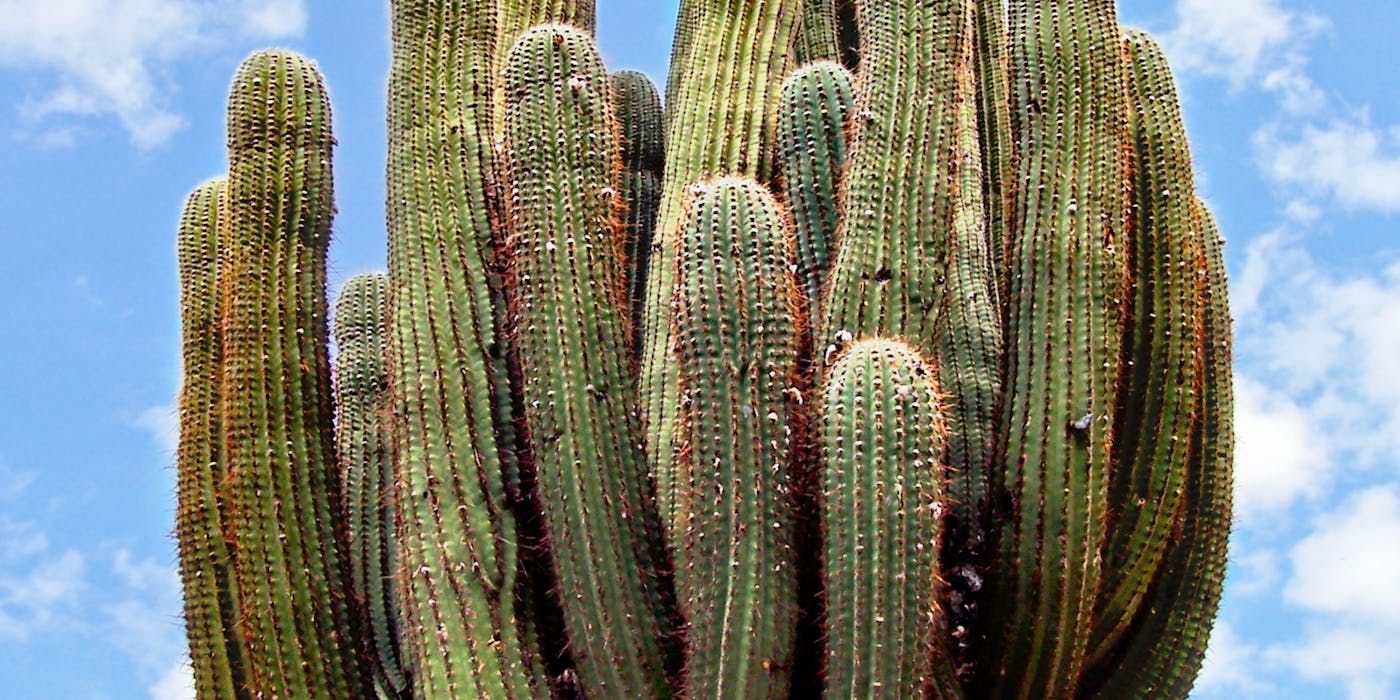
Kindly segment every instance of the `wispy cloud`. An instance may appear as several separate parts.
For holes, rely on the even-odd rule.
[[[167,457],[173,457],[178,449],[179,427],[177,409],[172,405],[166,404],[150,407],[142,411],[132,419],[132,426],[147,431],[151,438],[164,452]]]
[[[1342,116],[1323,126],[1308,124],[1294,129],[1278,124],[1268,126],[1255,137],[1256,152],[1265,172],[1271,179],[1315,200],[1331,200],[1350,210],[1368,209],[1391,213],[1400,211],[1400,126],[1382,130],[1372,125],[1369,116],[1363,113],[1351,116]]]
[[[184,120],[170,102],[170,73],[176,64],[223,45],[243,41],[282,39],[299,35],[305,28],[306,10],[302,0],[0,0],[0,67],[36,72],[49,87],[20,106],[23,117],[40,133],[39,140],[60,144],[74,142],[76,133],[65,117],[115,116],[138,148],[159,146],[184,125]]]

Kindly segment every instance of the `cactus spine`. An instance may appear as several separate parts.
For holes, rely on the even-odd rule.
[[[235,503],[229,521],[240,563],[237,569],[240,623],[248,648],[249,683],[254,696],[362,698],[368,686],[357,656],[351,618],[346,549],[333,438],[325,275],[332,214],[331,119],[328,99],[318,71],[308,60],[285,51],[265,51],[246,59],[234,80],[229,106],[229,230],[224,305],[224,370],[221,401],[230,488]]]
[[[673,598],[663,540],[645,464],[629,359],[625,296],[616,234],[619,177],[618,138],[606,73],[588,35],[559,24],[527,30],[512,49],[505,70],[506,94],[510,96],[506,120],[513,267],[510,285],[528,437],[537,469],[544,523],[555,550],[558,593],[581,684],[589,697],[660,697],[667,694],[667,664],[662,641],[672,614]]]
[[[337,347],[335,385],[337,411],[336,438],[348,530],[352,592],[366,604],[366,655],[373,661],[376,687],[382,697],[402,697],[410,687],[400,653],[398,600],[395,581],[398,575],[398,554],[395,541],[394,471],[391,450],[389,389],[386,364],[386,275],[365,273],[347,280],[336,302],[332,332]]]
[[[634,71],[620,71],[610,75],[615,113],[621,125],[623,174],[623,192],[627,206],[622,233],[625,256],[624,267],[628,297],[629,317],[635,327],[634,350],[640,343],[640,325],[645,289],[645,277],[660,198],[660,181],[664,168],[664,119],[662,107],[656,87],[644,74]]]
[[[405,649],[418,697],[537,697],[547,690],[528,664],[515,610],[518,527],[507,499],[507,483],[514,484],[514,443],[504,350],[497,342],[497,317],[504,314],[491,246],[493,222],[500,220],[492,145],[493,50],[496,39],[495,2],[398,0],[392,3],[394,59],[390,76],[388,182],[390,353],[398,482]]]
[[[943,480],[940,456],[944,439],[944,425],[932,370],[911,347],[895,341],[869,340],[856,343],[838,359],[826,378],[817,437],[824,474],[823,519],[825,534],[825,569],[827,652],[825,698],[961,697],[945,641],[939,598],[939,550]]]
[[[1104,553],[1105,569],[1090,652],[1101,653],[1123,636],[1157,572],[1183,502],[1187,465],[1192,455],[1190,436],[1199,403],[1204,286],[1202,236],[1193,212],[1196,205],[1188,142],[1166,56],[1152,39],[1142,32],[1129,31],[1124,42],[1130,74],[1131,124],[1135,148],[1133,230],[1129,247],[1133,277],[1133,308],[1124,334],[1124,370],[1114,431],[1114,471],[1110,480],[1111,525]]]
[[[1084,664],[1092,604],[1099,586],[1110,458],[1110,437],[1118,376],[1119,336],[1125,292],[1126,95],[1116,15],[1111,0],[1012,0],[1011,13],[1012,124],[1018,151],[1007,335],[1006,400],[1002,418],[999,463],[991,474],[1002,491],[994,501],[999,528],[994,577],[989,578],[983,666],[997,697],[1060,697],[1070,694]]]
[[[226,536],[227,500],[221,488],[227,478],[221,415],[222,331],[220,321],[219,268],[227,230],[222,219],[226,206],[227,180],[218,178],[199,186],[187,199],[177,236],[183,345],[183,379],[179,399],[180,438],[178,454],[178,505],[175,524],[180,556],[180,573],[184,591],[184,613],[196,690],[201,698],[236,700],[248,698],[243,642],[239,636],[234,551]]]
[[[854,97],[850,73],[832,61],[819,61],[805,66],[794,72],[783,84],[778,122],[778,149],[785,194],[795,232],[797,277],[808,304],[809,319],[819,319],[828,270],[836,248],[836,233],[839,211],[838,188],[847,160],[848,150],[845,132]]]
[[[685,696],[695,698],[776,698],[789,696],[797,617],[792,480],[792,421],[801,404],[798,356],[803,311],[790,267],[789,235],[782,212],[767,189],[750,179],[726,178],[701,185],[689,203],[676,264],[676,361],[680,369],[682,393],[674,471],[680,483],[682,541],[677,544],[677,593],[688,622]]]
[[[674,100],[668,103],[665,176],[653,250],[647,274],[643,324],[641,391],[646,424],[648,464],[655,468],[658,498],[664,522],[676,523],[675,480],[665,467],[669,460],[679,394],[677,367],[669,361],[672,321],[670,306],[674,296],[673,268],[683,216],[683,201],[690,184],[719,174],[746,175],[764,182],[770,175],[774,116],[782,78],[787,74],[794,32],[799,18],[800,0],[684,0],[679,10],[682,23],[693,28],[688,39],[676,43],[684,63],[678,74]],[[678,540],[678,533],[671,532],[672,541]]]

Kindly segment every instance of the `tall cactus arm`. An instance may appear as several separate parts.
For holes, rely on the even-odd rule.
[[[337,414],[336,441],[348,528],[352,593],[365,602],[366,654],[373,663],[376,687],[384,697],[403,697],[410,687],[400,650],[399,631],[400,625],[397,589],[398,555],[395,534],[394,471],[391,446],[389,387],[385,363],[387,316],[385,302],[388,278],[383,274],[361,274],[347,280],[336,302],[332,334],[337,348],[335,382]]]
[[[836,232],[839,212],[838,189],[848,156],[846,129],[854,98],[851,75],[833,61],[820,61],[804,66],[795,72],[784,82],[778,118],[778,157],[784,192],[794,226],[798,283],[807,300],[809,319],[819,319],[827,274],[836,246]]]
[[[679,393],[677,369],[669,357],[672,323],[671,304],[674,294],[673,267],[683,215],[683,201],[688,187],[694,182],[718,175],[747,175],[764,182],[770,175],[774,115],[783,77],[788,73],[801,0],[683,0],[679,16],[692,27],[682,69],[675,73],[678,84],[666,88],[676,96],[667,104],[666,165],[660,208],[647,276],[643,324],[641,391],[646,428],[647,460],[656,470],[659,503],[666,522],[674,522],[676,484],[664,467],[670,456]]]
[[[1200,670],[1220,601],[1226,569],[1232,514],[1234,429],[1233,425],[1232,333],[1221,239],[1212,215],[1200,201],[1194,202],[1195,228],[1205,249],[1203,379],[1200,408],[1191,432],[1191,455],[1184,487],[1184,504],[1175,536],[1168,548],[1160,572],[1130,632],[1087,677],[1080,693],[1087,697],[1111,699],[1187,698]]]
[[[1199,227],[1193,213],[1196,203],[1189,145],[1166,56],[1154,40],[1142,31],[1128,31],[1124,42],[1130,70],[1131,129],[1135,146],[1133,232],[1128,248],[1133,279],[1132,313],[1124,335],[1124,380],[1120,387],[1113,446],[1115,468],[1110,481],[1110,529],[1104,556],[1105,566],[1091,645],[1091,656],[1111,646],[1124,634],[1158,571],[1183,500],[1183,488],[1191,455],[1190,430],[1197,417],[1202,370],[1201,339],[1204,308],[1203,249]]]
[[[667,694],[667,661],[662,642],[673,615],[669,565],[644,458],[629,356],[624,290],[616,243],[619,134],[613,117],[607,75],[589,36],[563,25],[544,25],[525,32],[512,49],[504,71],[508,103],[505,134],[513,260],[510,285],[529,445],[535,462],[544,523],[552,547],[564,620],[581,685],[590,698],[662,697]]]
[[[504,314],[498,285],[492,284],[492,223],[499,218],[491,136],[493,70],[491,58],[497,31],[494,0],[393,0],[393,56],[389,86],[388,220],[389,232],[389,349],[394,421],[405,652],[419,697],[537,697],[548,690],[532,671],[516,622],[515,595],[519,529],[507,498],[506,483],[513,483],[513,437],[496,431],[513,423],[503,349],[497,339],[496,316]]]
[[[1125,72],[1114,3],[1109,0],[1011,0],[1013,120],[1017,169],[1006,336],[1008,341],[999,455],[991,471],[994,515],[999,525],[992,554],[996,575],[989,578],[984,605],[988,638],[980,657],[993,697],[1062,697],[1072,693],[1084,664],[1092,606],[1098,592],[1105,521],[1122,318],[1126,291],[1125,239],[1128,147]]]
[[[179,396],[178,497],[176,532],[184,597],[184,617],[196,690],[200,697],[215,700],[242,700],[249,697],[242,641],[238,633],[235,563],[225,524],[230,504],[222,490],[227,475],[221,414],[222,337],[220,319],[219,270],[224,237],[227,181],[221,178],[200,185],[188,196],[177,235],[182,331],[182,384]]]
[[[241,65],[232,85],[228,121],[229,185],[227,276],[224,281],[224,370],[221,403],[233,506],[229,524],[238,552],[239,608],[253,695],[273,697],[361,698],[370,688],[360,662],[350,606],[348,555],[334,446],[326,290],[326,262],[333,211],[331,159],[333,144],[329,101],[320,74],[311,62],[287,51],[271,50],[254,54]]]
[[[855,344],[837,360],[826,379],[817,434],[824,485],[822,516],[825,533],[825,571],[827,656],[825,698],[962,697],[946,646],[940,597],[939,558],[943,483],[941,462],[944,428],[933,372],[912,348],[900,342],[869,340]]]
[[[596,0],[497,0],[499,16],[498,33],[495,39],[495,54],[491,62],[498,72],[493,75],[495,88],[493,124],[496,142],[503,137],[506,97],[503,92],[504,84],[500,79],[499,73],[515,41],[527,30],[537,25],[554,22],[572,26],[591,34],[596,28]]]
[[[803,0],[802,13],[794,48],[798,64],[819,61],[836,61],[840,59],[841,50],[837,9],[837,0]]]
[[[680,368],[682,393],[676,467],[684,518],[677,554],[677,592],[688,623],[685,696],[695,698],[776,698],[789,697],[798,611],[795,550],[789,414],[801,409],[798,363],[802,309],[792,273],[789,235],[782,212],[767,189],[748,178],[726,178],[696,186],[701,190],[688,205],[676,266],[676,361]]]
[[[622,189],[627,207],[621,232],[625,259],[624,269],[628,298],[629,317],[635,331],[634,350],[640,345],[640,329],[647,265],[654,232],[660,195],[660,182],[664,169],[664,116],[657,89],[648,77],[637,71],[620,71],[610,75],[615,113],[621,125],[623,170]]]

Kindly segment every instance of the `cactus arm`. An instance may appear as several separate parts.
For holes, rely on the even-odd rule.
[[[672,616],[669,567],[643,454],[629,358],[623,280],[616,249],[616,189],[620,175],[617,132],[606,74],[588,35],[561,25],[544,25],[525,32],[512,49],[504,71],[508,103],[505,131],[513,257],[510,285],[528,437],[537,470],[544,524],[553,547],[559,597],[580,683],[589,697],[661,697],[667,695],[667,665],[662,641]]]
[[[347,558],[333,442],[325,278],[332,212],[330,101],[314,64],[288,51],[258,52],[245,61],[235,78],[229,104],[228,273],[225,289],[223,411],[233,506],[230,526],[240,555],[238,578],[242,632],[248,643],[251,683],[255,695],[359,698],[370,686],[359,662],[349,603]]]
[[[348,526],[352,592],[365,602],[367,617],[367,656],[373,661],[376,686],[384,697],[402,697],[409,690],[409,680],[401,659],[396,578],[398,554],[394,538],[395,521],[394,478],[389,423],[389,382],[385,365],[387,276],[380,274],[362,274],[347,280],[334,307],[333,336],[337,347],[335,385],[337,411],[336,440]]]
[[[458,0],[448,3],[396,0],[392,4],[393,59],[390,79],[388,180],[390,365],[393,388],[395,451],[399,466],[399,522],[405,650],[418,697],[537,697],[548,690],[530,669],[514,610],[518,531],[505,484],[513,482],[513,437],[496,431],[511,424],[509,391],[496,330],[496,315],[504,315],[498,287],[492,280],[492,222],[499,216],[491,142],[492,54],[497,33],[494,0]]]
[[[943,421],[932,371],[912,348],[900,342],[869,340],[856,343],[838,359],[826,377],[817,432],[824,486],[822,516],[825,533],[825,569],[827,657],[825,698],[960,697],[960,691],[945,644],[938,558],[941,527]]]
[[[1130,72],[1131,127],[1135,144],[1133,230],[1128,252],[1132,259],[1134,306],[1124,337],[1124,380],[1120,388],[1113,447],[1115,469],[1110,482],[1111,525],[1104,555],[1105,566],[1091,645],[1091,655],[1112,647],[1127,629],[1159,568],[1183,500],[1183,487],[1192,453],[1189,437],[1199,403],[1203,301],[1202,240],[1193,211],[1196,204],[1189,146],[1169,66],[1161,49],[1147,33],[1129,30],[1124,41]]]
[[[623,170],[622,189],[627,208],[621,230],[625,277],[628,296],[629,319],[634,330],[633,350],[640,346],[641,318],[645,289],[646,270],[655,226],[660,194],[660,179],[664,170],[664,115],[656,87],[644,74],[634,71],[620,71],[610,75],[615,113],[621,125]]]
[[[686,513],[683,540],[677,548],[677,593],[688,623],[685,696],[696,698],[773,698],[789,696],[798,610],[796,592],[789,414],[798,410],[798,360],[802,310],[791,268],[788,234],[782,212],[766,189],[749,178],[725,178],[696,186],[701,190],[688,205],[676,266],[676,360],[681,370],[682,395],[676,459],[686,464],[675,469],[682,481],[679,495]]]
[[[794,47],[797,63],[802,64],[817,61],[839,61],[841,51],[836,4],[838,0],[803,0],[802,14]]]
[[[1112,1],[1012,0],[1011,7],[1013,114],[1017,171],[1007,334],[1007,368],[997,472],[999,492],[992,500],[999,528],[992,554],[996,575],[988,579],[985,628],[989,638],[980,657],[994,697],[1062,697],[1072,693],[1084,663],[1092,605],[1097,593],[1106,514],[1107,484],[1126,272],[1124,256],[1127,154],[1125,71]]]
[[[1006,0],[973,0],[977,92],[977,118],[983,168],[983,199],[987,214],[988,245],[998,277],[998,292],[1005,298],[1008,271],[1006,247],[1010,244],[1008,224],[1011,219],[1011,185],[1014,181],[1015,167],[1012,159],[1015,154],[1010,122],[1006,17]]]
[[[796,262],[799,285],[807,300],[809,319],[819,318],[828,269],[836,249],[836,231],[839,211],[838,188],[847,160],[846,128],[854,97],[851,75],[843,68],[832,61],[821,61],[804,66],[795,72],[784,82],[778,118],[778,155],[786,200],[793,221],[797,246]]]
[[[677,84],[666,89],[676,97],[667,104],[666,164],[660,209],[647,274],[643,326],[641,386],[648,462],[656,471],[658,499],[664,522],[675,523],[674,480],[664,467],[669,460],[679,392],[677,369],[669,358],[672,322],[670,305],[674,295],[673,267],[683,213],[683,200],[689,184],[720,174],[747,175],[764,182],[770,175],[773,120],[782,76],[787,75],[800,0],[685,0],[680,7],[681,22],[693,27],[687,40],[676,45],[683,50],[684,66],[675,73]]]
[[[178,497],[176,532],[184,597],[184,617],[196,690],[200,697],[215,700],[241,700],[249,698],[243,648],[237,625],[237,592],[233,551],[225,530],[229,502],[220,491],[227,477],[220,411],[220,378],[223,363],[220,318],[219,272],[225,225],[227,181],[219,178],[195,188],[186,201],[177,236],[182,326],[182,384],[179,396]]]
[[[1226,568],[1232,514],[1233,406],[1232,342],[1226,276],[1222,253],[1223,243],[1210,212],[1197,200],[1194,204],[1195,228],[1205,249],[1203,383],[1201,406],[1191,433],[1192,454],[1185,483],[1185,497],[1177,535],[1164,558],[1162,569],[1129,634],[1087,678],[1080,692],[1085,697],[1110,699],[1187,698],[1200,670],[1221,597]]]

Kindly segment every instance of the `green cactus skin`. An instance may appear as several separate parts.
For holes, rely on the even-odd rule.
[[[506,99],[503,84],[499,78],[499,71],[515,41],[528,29],[544,23],[555,22],[575,27],[592,34],[595,30],[596,20],[596,0],[497,0],[499,16],[494,58],[491,63],[497,72],[493,74],[496,90],[493,102],[493,121],[495,138],[498,143],[503,135]]]
[[[1087,675],[1080,695],[1107,700],[1187,697],[1200,670],[1223,589],[1232,516],[1233,406],[1232,337],[1223,246],[1216,224],[1205,206],[1197,200],[1192,214],[1205,251],[1203,378],[1200,408],[1191,432],[1191,457],[1185,482],[1184,506],[1158,575],[1133,627],[1112,655]]]
[[[992,696],[1014,698],[1066,697],[1072,693],[1084,663],[1093,603],[1098,590],[1107,508],[1107,492],[1126,281],[1125,255],[1128,159],[1126,72],[1112,0],[1011,0],[1010,15],[1013,131],[1016,143],[1015,229],[1010,262],[1007,364],[997,463],[991,470],[996,538],[983,606],[988,639],[979,656]]]
[[[1115,467],[1110,482],[1110,524],[1104,554],[1104,571],[1090,646],[1091,658],[1115,644],[1130,624],[1157,573],[1183,501],[1183,490],[1192,449],[1189,438],[1199,402],[1204,304],[1203,245],[1194,213],[1195,201],[1191,155],[1171,72],[1160,46],[1142,31],[1127,31],[1124,43],[1130,74],[1131,126],[1135,149],[1133,215],[1135,219],[1128,252],[1132,259],[1134,305],[1124,338],[1124,365],[1113,443]]]
[[[389,233],[389,352],[398,481],[403,648],[417,697],[542,697],[548,690],[535,671],[518,623],[527,618],[516,613],[517,551],[521,535],[506,493],[515,486],[513,415],[503,348],[496,330],[505,313],[492,254],[492,223],[501,218],[491,140],[496,6],[494,0],[396,0],[392,4],[393,61],[389,85],[388,219]]]
[[[725,178],[700,185],[689,204],[676,265],[676,361],[680,368],[682,393],[675,470],[684,514],[683,539],[677,546],[677,592],[687,623],[686,698],[782,698],[789,697],[798,611],[795,550],[789,417],[800,409],[799,353],[802,306],[791,269],[790,243],[783,212],[765,187],[748,178]]]
[[[235,565],[231,544],[226,538],[225,521],[229,504],[221,490],[227,476],[224,460],[221,412],[222,332],[220,321],[219,269],[224,230],[221,224],[227,188],[226,179],[215,179],[196,188],[187,199],[177,236],[182,318],[183,378],[179,399],[178,496],[176,531],[184,596],[184,619],[198,697],[216,700],[242,700],[249,698],[242,640],[238,634]]]
[[[228,112],[229,228],[223,319],[225,368],[221,398],[229,488],[234,503],[228,525],[237,548],[240,627],[246,643],[250,691],[257,697],[363,698],[371,691],[359,659],[348,576],[348,552],[334,447],[326,297],[326,261],[333,210],[331,113],[322,78],[311,61],[284,50],[255,53],[242,64],[233,82]]]
[[[830,61],[818,61],[807,65],[794,72],[784,83],[778,117],[778,155],[786,200],[794,225],[797,247],[797,278],[807,301],[810,320],[819,318],[827,274],[836,246],[836,231],[839,212],[838,189],[847,160],[846,128],[854,99],[851,75],[842,66]]]
[[[676,95],[667,105],[666,164],[660,209],[647,272],[640,387],[645,421],[648,464],[655,469],[658,499],[665,523],[675,523],[675,481],[665,468],[671,451],[679,389],[678,369],[669,359],[674,291],[673,271],[687,188],[695,182],[719,175],[749,176],[765,182],[771,174],[774,124],[782,79],[788,73],[801,0],[683,0],[680,9],[681,22],[693,27],[683,49],[684,67],[675,73],[679,85],[666,87]],[[678,541],[677,533],[671,532],[671,541]]]
[[[629,356],[625,295],[616,234],[620,170],[619,137],[603,65],[588,35],[563,25],[546,25],[526,31],[511,50],[505,69],[506,94],[510,96],[505,133],[513,261],[509,286],[528,437],[537,475],[545,528],[553,548],[558,595],[579,681],[588,697],[638,698],[667,696],[667,654],[662,642],[675,612],[664,542],[644,459]]]
[[[410,689],[409,679],[401,658],[397,585],[398,555],[395,537],[394,471],[391,450],[389,381],[385,364],[387,337],[386,274],[361,274],[347,280],[336,302],[332,332],[337,347],[335,385],[337,411],[336,440],[349,535],[352,592],[366,603],[366,653],[373,662],[376,687],[381,697],[403,697]]]
[[[797,62],[803,64],[818,61],[836,61],[840,59],[841,49],[838,30],[837,0],[803,0],[802,14],[794,46]]]
[[[647,265],[660,200],[660,182],[664,168],[664,115],[657,89],[648,77],[638,71],[620,71],[610,75],[615,113],[621,125],[623,173],[622,180],[624,200],[627,205],[622,232],[630,320],[634,329],[633,348],[640,347],[640,331]]]
[[[913,348],[897,341],[869,340],[857,342],[839,358],[827,376],[817,434],[824,485],[822,518],[825,531],[826,651],[825,698],[957,698],[962,696],[945,644],[940,605],[939,551],[944,425],[932,371]]]
[[[977,100],[978,129],[983,168],[982,189],[986,212],[988,245],[993,258],[993,268],[998,274],[998,291],[1001,299],[1005,299],[1009,274],[1006,268],[1013,200],[1011,184],[1015,175],[1014,155],[1015,148],[1011,134],[1006,23],[1006,0],[973,0],[976,77],[978,81]]]

